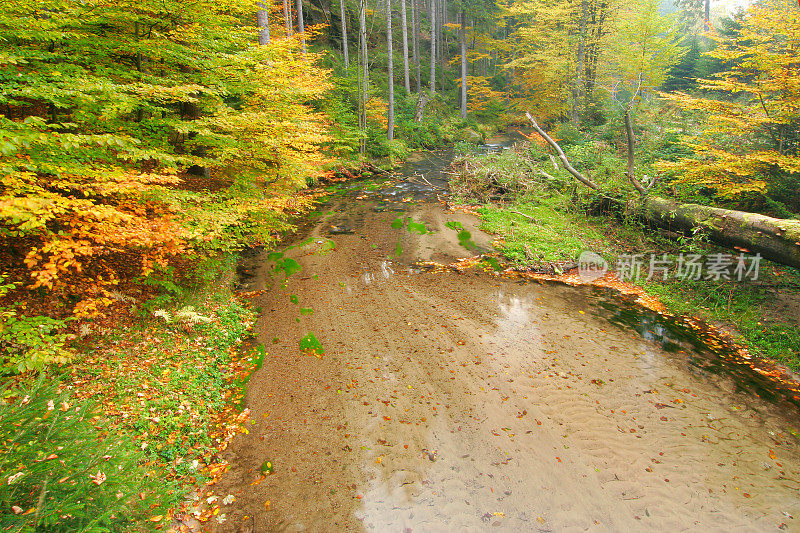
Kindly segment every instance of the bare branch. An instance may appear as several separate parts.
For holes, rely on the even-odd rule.
[[[626,176],[633,186],[639,193],[641,195],[646,195],[647,191],[635,176],[635,168],[634,155],[635,141],[630,112],[630,104],[624,114],[624,119],[627,142],[627,163]]]
[[[556,152],[559,158],[567,171],[575,177],[579,181],[588,187],[594,190],[600,190],[599,186],[575,169],[571,164],[561,148],[537,123],[530,113],[526,111],[526,115],[533,127]]]

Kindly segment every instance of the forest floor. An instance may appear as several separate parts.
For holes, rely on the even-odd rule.
[[[711,337],[699,337],[678,321],[641,307],[605,288],[541,283],[513,271],[497,272],[496,256],[474,257],[491,251],[495,237],[480,231],[481,219],[467,212],[449,209],[429,161],[411,162],[402,181],[341,185],[307,228],[277,252],[256,254],[243,263],[244,289],[261,312],[253,331],[268,350],[263,365],[248,384],[246,402],[251,414],[247,433],[234,438],[225,453],[231,468],[213,488],[220,511],[210,523],[216,531],[282,531],[387,530],[398,531],[549,530],[598,526],[606,530],[667,529],[795,528],[793,515],[800,513],[796,495],[800,458],[797,435],[798,405],[791,389],[782,389]],[[417,177],[421,168],[430,186]]]

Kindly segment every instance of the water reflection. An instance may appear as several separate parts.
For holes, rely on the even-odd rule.
[[[380,268],[379,272],[364,272],[362,275],[362,280],[365,285],[370,285],[375,282],[381,280],[385,281],[395,274],[395,270],[391,267],[391,262],[387,260],[383,260],[380,264]]]
[[[771,377],[754,369],[755,362],[744,358],[733,346],[721,341],[709,331],[693,328],[679,318],[667,317],[641,308],[629,302],[600,293],[591,296],[596,305],[596,313],[622,329],[633,329],[646,340],[657,345],[665,352],[674,355],[673,360],[684,363],[689,370],[707,377],[712,375],[730,378],[735,384],[737,391],[753,394],[770,402],[791,406],[792,413],[800,411],[800,397],[793,382],[781,380],[782,371],[776,368],[770,370]],[[649,357],[663,357],[656,353]],[[758,363],[766,367],[768,363]]]

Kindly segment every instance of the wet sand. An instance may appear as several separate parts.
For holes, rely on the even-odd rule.
[[[690,364],[691,348],[667,351],[662,346],[608,320],[609,299],[592,289],[507,281],[479,271],[427,273],[411,268],[414,259],[447,262],[473,254],[462,246],[447,221],[459,221],[479,248],[491,248],[491,237],[480,232],[470,214],[448,212],[438,203],[405,185],[356,200],[344,197],[323,208],[323,217],[284,256],[296,259],[303,269],[285,278],[264,255],[251,259],[252,289],[269,289],[254,300],[263,309],[255,331],[269,353],[248,386],[247,405],[252,410],[248,434],[235,438],[229,449],[230,470],[213,490],[221,498],[232,493],[237,501],[222,508],[228,520],[215,526],[218,531],[707,531],[798,530],[800,517],[800,450],[796,436],[797,413],[792,406],[777,406],[740,390],[733,379],[705,373]],[[312,331],[326,350],[320,358],[300,353],[298,341]],[[391,225],[398,217],[423,223],[431,233],[421,234]],[[259,468],[267,459],[274,464],[274,473],[262,479]],[[331,236],[331,228],[345,229]]]

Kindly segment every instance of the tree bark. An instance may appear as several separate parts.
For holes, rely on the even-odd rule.
[[[388,74],[388,87],[387,136],[387,140],[393,140],[394,136],[394,83],[393,60],[392,18],[392,5],[391,0],[387,0],[387,28],[387,48],[388,62],[387,66]]]
[[[572,81],[572,91],[573,101],[571,107],[571,120],[575,126],[580,126],[580,111],[581,91],[583,87],[583,80],[585,65],[586,43],[588,8],[588,0],[582,0],[581,5],[581,12],[579,20],[579,30],[577,56],[576,75]]]
[[[642,195],[646,195],[647,191],[635,176],[635,141],[630,110],[630,106],[628,106],[625,111],[624,116],[624,121],[626,133],[627,147],[627,161],[626,176],[635,189]]]
[[[359,7],[359,45],[361,68],[361,81],[359,93],[359,125],[363,135],[360,144],[360,152],[363,156],[366,146],[365,144],[366,140],[365,134],[366,130],[366,105],[368,98],[368,84],[369,74],[368,55],[366,43],[366,0],[360,0]]]
[[[461,23],[460,32],[461,71],[461,105],[460,114],[461,118],[467,118],[467,93],[468,89],[467,84],[467,58],[466,35],[466,15],[463,9],[460,14]]]
[[[567,157],[559,145],[543,130],[529,113],[525,113],[536,132],[545,139],[546,142],[554,149],[565,168],[572,175],[579,181],[591,189],[599,191],[600,190],[599,186],[579,172],[572,166]]]
[[[411,93],[410,84],[409,53],[408,40],[407,15],[406,0],[401,0],[401,14],[402,22],[401,26],[402,32],[403,57],[404,65],[404,87],[407,94]]]
[[[447,0],[438,0],[439,7],[438,22],[439,33],[437,39],[437,52],[440,66],[439,66],[441,74],[439,78],[440,89],[443,93],[445,89],[445,77],[444,73],[447,68],[447,64],[445,60],[445,53],[447,49],[447,46],[445,30],[445,25],[447,22]]]
[[[287,37],[291,37],[293,34],[293,24],[292,17],[288,3],[288,0],[283,0],[283,7]]]
[[[298,29],[301,36],[301,45],[303,54],[305,55],[307,50],[306,46],[306,42],[304,30],[303,2],[303,0],[297,0],[296,5],[297,5],[297,9]]]
[[[421,92],[421,73],[419,47],[419,9],[417,5],[417,0],[411,0],[412,24],[412,37],[413,59],[416,79],[415,88],[418,94]]]
[[[414,120],[415,122],[419,123],[423,120],[425,107],[429,99],[429,95],[424,92],[420,92],[417,98],[417,104],[416,104]]]
[[[430,73],[430,91],[432,97],[436,92],[436,42],[437,26],[436,22],[437,18],[437,4],[436,0],[430,0],[431,26],[431,50]]]
[[[268,10],[268,4],[265,2],[259,2],[259,9],[257,12],[257,24],[259,28],[259,45],[265,45],[270,43],[270,34]]]
[[[796,268],[800,267],[800,221],[774,218],[759,214],[718,208],[694,204],[685,204],[659,197],[645,196],[630,202],[630,206],[644,219],[652,223],[673,231],[690,231],[697,227],[702,228],[711,241],[724,246],[760,253],[764,258]]]
[[[346,69],[349,69],[349,50],[347,32],[347,27],[345,5],[345,0],[340,0],[340,11],[342,34],[342,40],[344,60]]]

